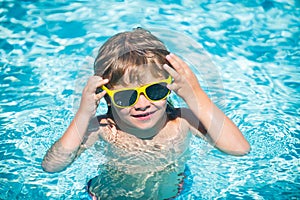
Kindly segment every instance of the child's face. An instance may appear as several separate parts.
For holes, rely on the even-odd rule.
[[[166,109],[167,103],[166,99],[154,102],[147,99],[143,93],[141,93],[136,102],[133,106],[124,108],[119,108],[112,104],[113,111],[114,117],[117,123],[121,129],[135,130],[137,131],[139,130],[142,135],[142,130],[148,130],[152,129],[155,130],[159,130],[166,119]],[[143,85],[148,84],[153,82],[157,82],[166,79],[163,77],[156,78],[147,73],[144,74],[148,74],[143,77]],[[125,88],[128,88],[140,87],[141,85],[136,83],[132,83]],[[115,90],[124,88],[124,86],[120,85],[115,85],[113,89]]]

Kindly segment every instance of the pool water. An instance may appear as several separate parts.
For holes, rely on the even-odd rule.
[[[217,105],[236,123],[252,146],[251,152],[247,156],[238,157],[227,155],[211,147],[201,140],[194,137],[191,142],[192,157],[187,163],[190,173],[186,179],[185,189],[176,199],[300,199],[300,23],[300,2],[289,0],[219,1],[215,0],[198,2],[190,0],[174,1],[165,0],[155,1],[60,1],[9,1],[1,0],[0,5],[0,89],[0,199],[88,199],[85,189],[86,182],[98,173],[98,165],[106,159],[100,152],[96,153],[94,148],[89,149],[65,171],[53,174],[42,172],[41,161],[46,151],[63,133],[68,126],[77,109],[81,90],[88,76],[92,74],[93,60],[100,45],[111,36],[118,32],[128,30],[140,26],[153,30],[168,46],[170,50],[185,58],[197,75],[202,86]],[[181,104],[180,100],[174,97],[176,103]],[[202,65],[205,57],[207,65]]]

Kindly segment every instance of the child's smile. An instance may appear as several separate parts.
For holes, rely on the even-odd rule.
[[[133,117],[138,119],[139,120],[147,120],[151,119],[152,115],[156,112],[154,111],[150,112],[146,112],[141,114],[131,115]]]

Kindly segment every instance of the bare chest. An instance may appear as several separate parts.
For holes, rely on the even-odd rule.
[[[108,144],[105,150],[105,154],[114,165],[122,166],[127,169],[130,168],[135,171],[141,170],[141,166],[143,166],[143,171],[145,166],[149,169],[153,170],[153,168],[163,168],[169,165],[175,161],[179,161],[182,156],[187,152],[190,140],[190,134],[185,126],[177,121],[173,122],[168,122],[164,128],[155,136],[152,138],[147,140],[138,138],[134,136],[113,128],[111,129],[108,137],[107,138]]]

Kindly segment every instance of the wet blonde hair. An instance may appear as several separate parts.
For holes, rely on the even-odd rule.
[[[142,28],[137,28],[130,31],[119,33],[113,36],[103,44],[99,51],[94,64],[94,74],[110,80],[108,87],[112,87],[117,84],[122,84],[125,86],[130,83],[135,82],[142,83],[144,73],[146,68],[150,71],[153,77],[160,77],[167,78],[168,74],[163,68],[163,64],[167,64],[171,66],[164,56],[169,54],[163,42],[146,30]],[[126,72],[127,78],[123,77]]]

